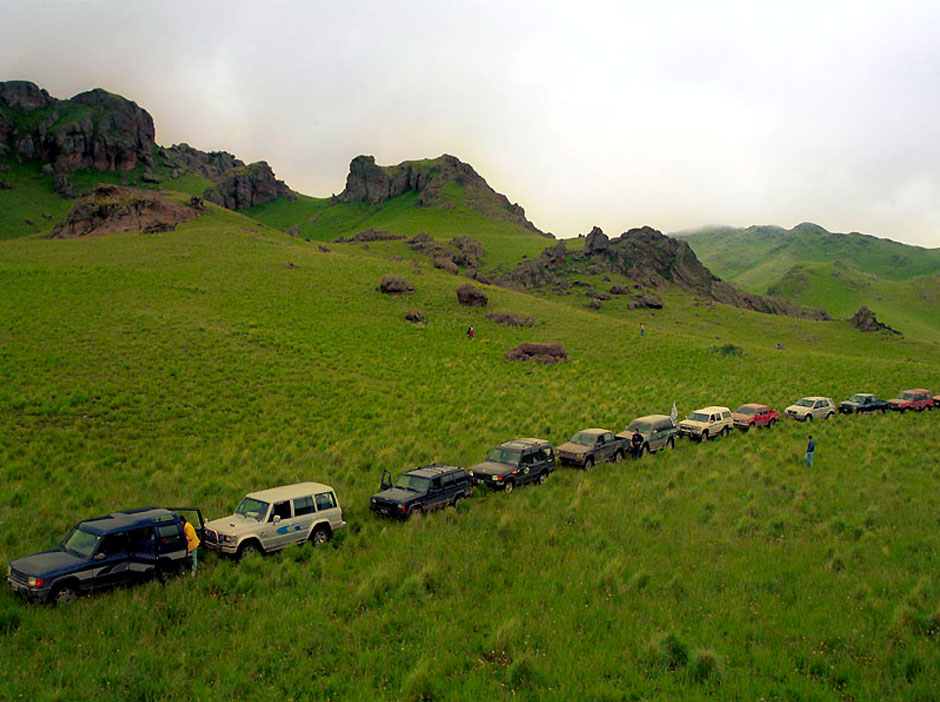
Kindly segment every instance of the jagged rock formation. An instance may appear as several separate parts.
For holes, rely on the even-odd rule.
[[[237,167],[228,171],[212,186],[205,191],[203,196],[206,200],[220,205],[228,209],[236,210],[272,201],[280,197],[295,197],[284,182],[276,179],[273,171],[266,162],[261,161],[245,166]]]
[[[552,364],[567,361],[568,357],[563,345],[559,343],[523,343],[507,352],[505,359],[512,361],[533,361],[537,363],[548,364]]]
[[[112,185],[99,185],[92,194],[75,203],[65,222],[54,229],[50,238],[69,238],[139,231],[149,233],[173,231],[179,223],[196,218],[205,208],[200,199],[195,198],[187,205],[171,201],[152,191],[140,190]]]
[[[418,192],[417,205],[449,207],[453,206],[443,192],[444,186],[451,183],[463,186],[465,190],[464,204],[483,213],[488,217],[515,223],[548,238],[553,237],[538,230],[525,216],[524,209],[493,190],[471,166],[450,155],[445,154],[435,159],[403,162],[395,166],[378,166],[373,156],[359,155],[351,161],[345,189],[337,198],[340,202],[364,201],[370,204],[378,204],[399,196],[409,191]]]
[[[897,335],[904,336],[901,332],[877,320],[875,313],[863,304],[850,319],[850,323],[856,328],[863,332],[870,332],[885,331]]]
[[[23,160],[39,159],[52,164],[58,169],[94,168],[98,170],[119,171],[132,169],[140,162],[153,166],[155,130],[152,117],[134,102],[98,88],[79,94],[68,100],[58,100],[29,81],[7,81],[0,84],[0,144],[7,155]]]
[[[611,240],[599,227],[594,227],[585,239],[582,251],[567,255],[563,241],[544,250],[538,260],[523,262],[511,271],[500,273],[495,280],[496,284],[517,289],[546,286],[567,287],[565,273],[571,268],[585,269],[592,274],[613,273],[624,275],[643,288],[656,289],[672,284],[702,297],[745,309],[766,313],[820,320],[831,319],[824,310],[802,307],[782,299],[747,293],[714,276],[698,259],[688,244],[684,241],[669,237],[650,227],[634,228]],[[644,294],[631,304],[645,307],[662,303],[658,296]],[[620,285],[614,294],[623,294],[630,291]]]
[[[484,292],[468,282],[455,289],[458,302],[461,306],[472,307],[486,307],[488,303],[488,297]]]
[[[381,279],[379,288],[382,293],[387,294],[409,294],[414,291],[414,287],[409,281],[402,277],[394,275],[386,275]]]
[[[145,182],[158,183],[159,179],[148,170],[159,166],[171,169],[171,177],[177,177],[185,172],[197,174],[214,182],[203,194],[204,199],[230,209],[238,209],[271,201],[279,197],[296,197],[283,181],[277,180],[269,165],[263,161],[247,165],[228,152],[202,152],[186,144],[163,148],[156,144],[154,123],[150,114],[131,100],[98,88],[77,95],[68,100],[59,100],[29,81],[0,81],[0,158],[15,158],[21,162],[31,160],[43,160],[55,175],[54,189],[66,198],[75,196],[71,173],[79,168],[103,171],[128,171],[142,165],[147,169],[140,178]]]
[[[441,244],[428,234],[421,231],[407,242],[413,251],[426,255],[435,262],[435,266],[456,272],[456,266],[462,266],[475,272],[479,267],[485,252],[479,241],[468,236],[460,236],[452,238],[447,245]],[[438,265],[439,259],[442,263],[445,260],[450,261],[453,267],[443,263]]]

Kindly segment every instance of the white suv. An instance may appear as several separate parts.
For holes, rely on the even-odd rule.
[[[244,497],[233,515],[208,522],[205,526],[205,545],[210,549],[241,558],[252,553],[266,553],[276,551],[292,544],[309,541],[315,544],[321,544],[329,540],[336,531],[346,526],[335,492],[331,487],[320,483],[307,482],[250,493]]]
[[[802,398],[785,409],[785,416],[802,421],[811,421],[815,418],[823,419],[827,419],[836,414],[836,407],[831,398],[818,396],[811,396]]]
[[[695,411],[679,423],[678,428],[679,434],[698,440],[706,440],[722,434],[726,436],[731,430],[733,426],[732,412],[728,407],[720,406],[709,406]]]

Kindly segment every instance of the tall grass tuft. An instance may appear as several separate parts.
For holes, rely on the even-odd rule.
[[[422,659],[406,677],[402,686],[403,699],[409,702],[428,702],[437,698],[438,692],[428,659]]]
[[[665,634],[657,634],[649,643],[645,652],[646,665],[652,670],[656,669],[674,671],[685,667],[689,659],[689,648],[673,631]]]
[[[699,684],[708,682],[715,683],[720,682],[722,671],[722,663],[720,658],[712,649],[701,649],[696,651],[691,660],[688,667],[688,673],[690,680]]]
[[[512,661],[517,644],[521,637],[519,620],[512,617],[503,622],[494,632],[484,654],[485,660],[505,666]]]

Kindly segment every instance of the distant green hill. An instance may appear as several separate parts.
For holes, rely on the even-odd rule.
[[[745,228],[709,227],[677,235],[688,242],[702,262],[717,275],[730,280],[747,290],[765,292],[785,275],[792,266],[805,263],[846,262],[858,270],[884,279],[901,280],[940,272],[940,249],[928,249],[857,233],[832,233],[815,224],[803,223],[789,230],[773,226],[753,226]]]
[[[815,224],[803,223],[789,230],[773,226],[752,226],[745,229],[715,226],[676,235],[688,242],[702,262],[716,274],[747,290],[779,296],[804,305],[822,307],[834,317],[848,317],[863,304],[874,310],[879,319],[907,334],[927,339],[940,339],[940,314],[938,288],[940,281],[940,249],[928,249],[856,233],[832,233]]]

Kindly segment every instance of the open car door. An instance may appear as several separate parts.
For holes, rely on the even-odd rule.
[[[170,507],[169,510],[185,518],[188,522],[192,524],[195,529],[200,541],[204,541],[205,537],[205,522],[200,509],[193,507]]]
[[[382,478],[381,483],[380,489],[384,491],[392,487],[392,477],[389,471],[383,470]]]

